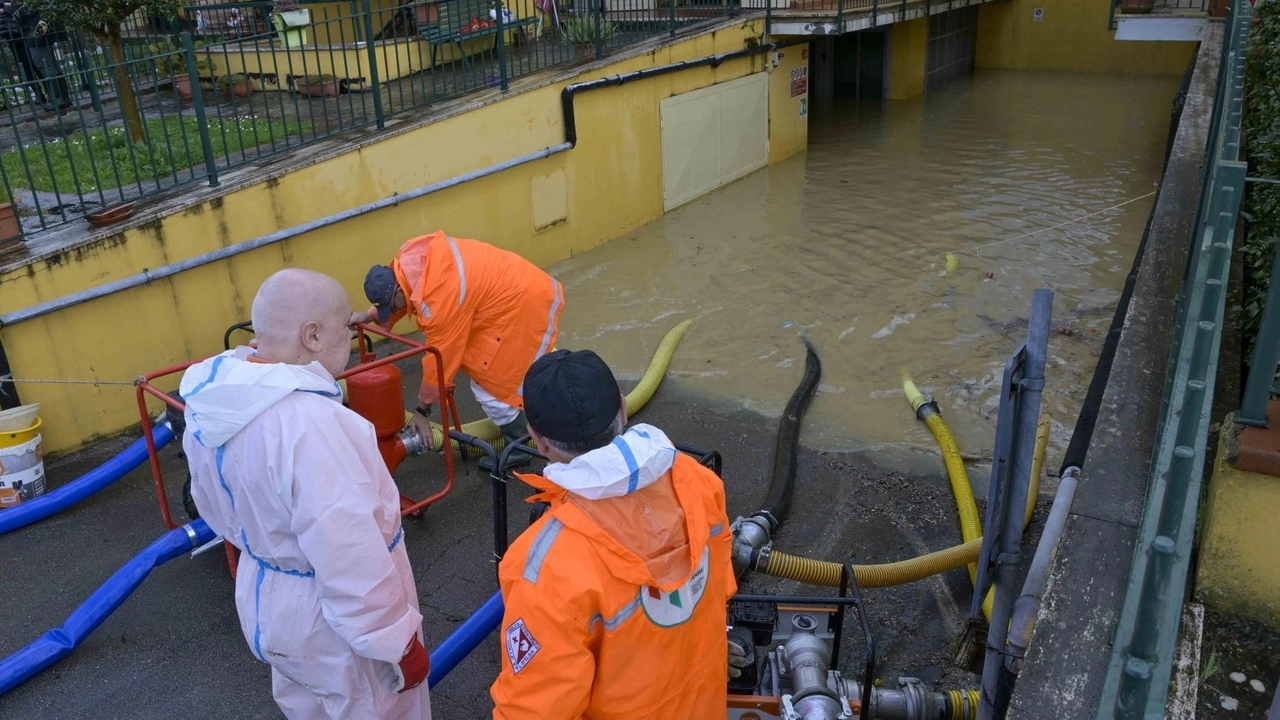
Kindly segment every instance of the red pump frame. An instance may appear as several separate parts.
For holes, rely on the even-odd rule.
[[[442,356],[437,348],[388,331],[372,324],[357,324],[357,331],[359,363],[341,373],[337,379],[344,379],[358,373],[426,353],[435,355],[438,386],[446,389],[441,398],[441,422],[445,446],[446,484],[441,490],[420,500],[414,500],[401,494],[401,516],[419,515],[428,507],[448,495],[454,487],[455,471],[453,453],[448,451],[451,427],[462,428],[452,390],[444,381]],[[152,384],[154,380],[181,372],[204,359],[200,359],[163,368],[142,376],[136,384],[136,396],[154,484],[163,521],[170,530],[180,526],[172,520],[155,442],[152,436],[153,423],[147,409],[146,396],[150,395],[179,412],[183,412],[186,406]],[[409,348],[377,360],[367,347],[365,331],[405,345]],[[233,544],[225,543],[228,562],[233,576],[236,568],[236,552]]]

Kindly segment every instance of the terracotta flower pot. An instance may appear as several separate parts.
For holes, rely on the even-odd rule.
[[[1117,9],[1124,14],[1147,14],[1151,13],[1154,7],[1154,0],[1118,0]]]
[[[312,97],[329,97],[336,96],[339,92],[339,81],[335,78],[333,79],[310,82],[304,79],[299,79],[295,81],[295,87],[298,93]]]
[[[16,209],[11,202],[0,203],[0,248],[14,246],[22,242],[22,235],[21,226],[16,213]]]
[[[176,93],[181,99],[186,100],[192,99],[193,93],[189,75],[184,74],[173,78],[173,86]]]

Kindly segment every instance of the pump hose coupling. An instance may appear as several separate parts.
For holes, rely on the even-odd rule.
[[[403,446],[407,455],[411,456],[424,454],[430,451],[422,440],[419,434],[410,426],[397,433],[397,437]]]

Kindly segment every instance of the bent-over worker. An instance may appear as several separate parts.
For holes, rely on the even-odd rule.
[[[533,361],[555,347],[563,301],[563,288],[555,279],[521,256],[476,240],[453,238],[441,231],[409,240],[401,246],[390,266],[376,265],[366,273],[365,294],[374,307],[352,316],[352,323],[376,320],[387,329],[409,313],[429,343],[442,353],[444,389],[437,384],[437,364],[432,354],[423,354],[423,376],[418,397],[419,405],[411,423],[429,449],[433,449],[429,415],[460,370],[465,370],[478,403],[509,442],[525,436],[523,378]],[[528,461],[525,455],[519,454],[515,459]],[[487,469],[487,456],[480,464]]]
[[[736,590],[722,482],[713,472],[677,450],[660,429],[643,423],[626,430],[625,401],[608,366],[592,351],[558,351],[534,361],[525,379],[525,410],[531,435],[549,461],[541,475],[518,476],[542,492],[530,499],[551,504],[543,516],[514,542],[500,564],[500,584],[505,607],[501,639],[505,647],[500,675],[491,689],[495,719],[655,719],[724,717],[727,692],[726,601]]]
[[[429,718],[428,657],[422,641],[418,596],[405,548],[398,492],[379,453],[373,425],[342,405],[342,392],[333,378],[345,368],[351,348],[350,302],[339,282],[319,273],[288,268],[265,280],[251,307],[258,348],[239,347],[190,367],[180,382],[187,426],[183,444],[192,473],[192,494],[201,515],[215,532],[240,550],[236,584],[236,602],[242,630],[254,656],[271,666],[274,699],[288,718]]]

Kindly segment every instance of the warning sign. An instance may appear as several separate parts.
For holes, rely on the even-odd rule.
[[[790,76],[790,98],[796,98],[807,94],[807,67],[800,67],[792,70]]]

